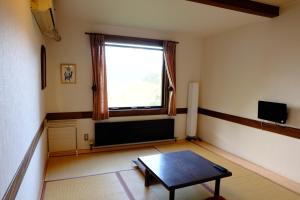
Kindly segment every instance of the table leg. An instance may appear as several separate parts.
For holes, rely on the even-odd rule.
[[[173,189],[171,190],[170,191],[169,200],[174,200],[175,198],[175,190]]]
[[[216,179],[215,185],[215,189],[214,196],[216,198],[220,196],[220,179]]]
[[[145,169],[145,185],[147,188],[150,184],[150,174],[148,169]]]

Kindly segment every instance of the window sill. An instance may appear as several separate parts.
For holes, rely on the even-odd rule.
[[[109,117],[114,117],[129,116],[133,116],[150,115],[160,115],[167,114],[167,109],[165,108],[154,108],[150,109],[137,109],[119,110],[110,110],[109,113]]]

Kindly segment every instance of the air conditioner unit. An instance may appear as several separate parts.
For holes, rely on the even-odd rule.
[[[52,0],[31,0],[31,10],[40,29],[42,33],[46,36],[56,40],[56,41],[60,41],[61,37],[58,32],[55,26],[54,9]]]

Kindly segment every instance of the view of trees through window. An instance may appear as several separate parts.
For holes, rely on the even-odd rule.
[[[109,108],[146,107],[153,107],[162,106],[163,61],[163,52],[161,47],[150,47],[110,43],[105,45],[105,51],[107,75],[108,104]]]

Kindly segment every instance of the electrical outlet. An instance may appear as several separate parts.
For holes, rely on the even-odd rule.
[[[85,133],[84,136],[84,141],[88,141],[89,139],[88,135],[89,137],[88,133]]]

